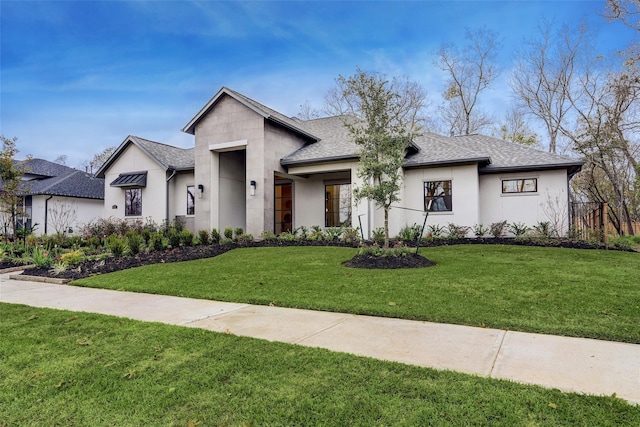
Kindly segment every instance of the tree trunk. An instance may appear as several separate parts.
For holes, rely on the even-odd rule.
[[[389,208],[384,208],[384,227],[385,231],[384,248],[387,249],[389,248],[389,223],[388,219],[389,215]]]

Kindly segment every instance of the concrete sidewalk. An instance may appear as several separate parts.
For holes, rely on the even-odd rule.
[[[0,302],[105,314],[145,321],[154,321],[276,341],[326,349],[438,369],[444,369],[534,384],[562,390],[597,395],[615,395],[632,403],[640,404],[640,345],[612,342],[415,321],[232,303],[59,285],[9,279],[6,273],[0,276]]]

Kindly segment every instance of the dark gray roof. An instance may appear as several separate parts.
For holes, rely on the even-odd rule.
[[[418,149],[407,155],[404,166],[408,168],[425,167],[448,164],[478,163],[480,173],[492,173],[504,171],[553,169],[561,168],[567,169],[571,175],[579,170],[583,162],[569,157],[530,148],[519,144],[481,135],[473,135],[450,137],[427,132],[414,140],[414,145]],[[282,165],[289,166],[328,162],[346,159],[357,159],[359,150],[340,117],[325,118],[301,122],[302,126],[321,138],[319,142],[312,142],[284,157],[281,161]]]
[[[22,162],[26,167],[27,175],[35,178],[25,182],[25,195],[46,195],[96,199],[104,199],[104,180],[97,178],[91,174],[72,168],[42,159],[33,159]]]
[[[97,177],[104,178],[106,171],[130,144],[134,144],[149,156],[153,160],[166,170],[193,170],[195,166],[194,148],[185,149],[149,140],[135,136],[129,135],[120,145],[96,173]]]
[[[115,180],[110,183],[110,186],[115,187],[146,187],[147,175],[147,171],[142,172],[120,174]]]
[[[280,160],[282,165],[290,165],[310,163],[317,163],[347,159],[355,159],[359,158],[358,151],[358,147],[352,140],[347,128],[343,125],[344,117],[336,116],[305,121],[300,121],[300,125],[304,127],[307,131],[315,135],[322,136],[318,142],[309,143]]]

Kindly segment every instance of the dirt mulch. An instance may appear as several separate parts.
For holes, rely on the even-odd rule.
[[[433,266],[436,264],[420,254],[411,254],[403,256],[383,256],[361,255],[357,255],[351,259],[343,263],[343,265],[352,268],[375,269],[389,269],[412,268],[421,268]]]

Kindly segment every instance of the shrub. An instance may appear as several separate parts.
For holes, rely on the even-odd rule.
[[[439,225],[440,224],[435,224],[431,225],[427,226],[428,235],[433,238],[439,238],[443,236],[445,231],[447,230],[447,227]]]
[[[232,239],[233,237],[233,231],[232,227],[225,227],[223,235],[224,234],[225,239]]]
[[[78,264],[82,262],[86,259],[84,253],[78,249],[74,251],[68,252],[60,256],[60,262],[67,267],[73,265]]]
[[[538,238],[539,237],[545,238],[549,238],[552,236],[553,232],[551,222],[547,221],[543,221],[545,222],[539,222],[535,225],[533,227],[534,231]]]
[[[484,237],[490,230],[489,228],[484,226],[481,224],[475,224],[472,228],[472,230],[475,236],[479,238]]]
[[[56,262],[58,263],[54,263],[52,267],[49,271],[51,274],[56,275],[60,274],[66,271],[67,269],[67,265],[66,265],[62,262]]]
[[[275,242],[277,239],[277,237],[274,232],[266,230],[262,232],[260,237],[264,240],[268,242]]]
[[[210,236],[208,231],[206,230],[199,230],[198,232],[198,236],[200,244],[205,245],[209,244]]]
[[[130,251],[134,256],[140,252],[140,247],[143,241],[141,237],[137,232],[133,231],[128,231],[125,236],[126,241]]]
[[[125,244],[123,240],[119,238],[116,234],[113,234],[108,237],[107,241],[107,245],[109,249],[114,257],[119,257],[123,255],[125,248]]]
[[[245,245],[253,241],[255,239],[254,238],[252,234],[244,233],[242,234],[241,234],[235,238],[238,243],[244,245]]]
[[[173,228],[167,232],[168,245],[172,247],[173,248],[177,248],[180,246],[181,240],[181,235],[179,231]]]
[[[324,240],[326,236],[324,232],[320,226],[316,225],[315,225],[311,227],[311,231],[307,238],[310,240],[318,240],[316,241]]]
[[[215,228],[213,228],[210,235],[211,243],[214,244],[218,244],[220,241],[220,235],[217,229]]]
[[[278,241],[293,241],[297,240],[296,235],[290,232],[284,232],[277,236]]]
[[[151,238],[152,231],[150,229],[146,228],[142,230],[140,234],[145,243],[146,244],[148,245]]]
[[[160,232],[155,232],[151,234],[150,243],[150,247],[151,249],[157,251],[166,249],[166,245],[163,234]]]
[[[404,241],[417,241],[421,237],[422,229],[421,225],[415,223],[412,225],[406,225],[400,229],[400,231],[398,235],[398,239]]]
[[[233,243],[233,240],[229,238],[223,237],[225,238],[221,238],[219,243],[222,245]]]
[[[239,227],[237,228],[235,228],[233,232],[234,233],[234,237],[237,241],[238,239],[238,238],[244,234],[244,232],[243,228]]]
[[[308,233],[309,229],[305,226],[299,226],[294,232],[294,234],[298,235],[303,240],[308,238]]]
[[[497,238],[504,237],[507,227],[507,222],[508,221],[505,220],[497,222],[491,224],[490,227],[490,232],[493,237]]]
[[[54,260],[51,256],[50,258],[48,251],[40,246],[35,246],[33,249],[32,256],[33,262],[36,266],[41,267],[49,267],[53,264]]]
[[[383,227],[379,227],[372,230],[372,240],[376,243],[380,245],[384,244],[385,236],[385,230]]]
[[[187,229],[183,229],[180,233],[179,235],[180,239],[180,243],[184,246],[191,246],[193,245],[194,235],[191,231]]]
[[[529,227],[525,224],[521,222],[517,223],[513,223],[509,225],[509,231],[517,237],[519,237],[523,236],[529,231]]]
[[[350,243],[348,244],[356,243],[360,242],[360,237],[359,228],[357,228],[347,227],[344,231],[342,235],[340,240],[345,243]]]
[[[394,247],[386,249],[377,245],[370,246],[366,246],[360,249],[358,253],[360,255],[372,256],[379,257],[401,257],[406,256],[412,254],[414,250],[404,245],[395,245]]]
[[[465,238],[470,229],[470,227],[464,226],[460,226],[453,223],[449,223],[447,227],[448,229],[448,237],[451,238],[456,238],[458,239]]]
[[[344,231],[344,227],[328,227],[325,229],[325,233],[327,237],[327,240],[333,241],[337,241],[340,238]]]

